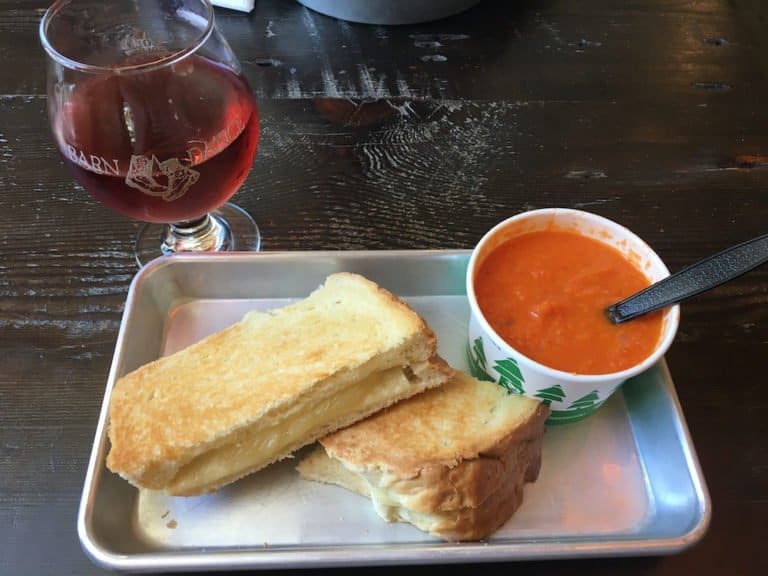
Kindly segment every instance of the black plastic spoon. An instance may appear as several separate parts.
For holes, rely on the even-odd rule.
[[[632,319],[647,313],[676,303],[722,284],[744,274],[768,261],[768,233],[727,249],[687,267],[674,274],[607,308],[605,312],[609,319],[616,324]]]

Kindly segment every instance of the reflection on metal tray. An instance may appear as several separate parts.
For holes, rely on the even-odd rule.
[[[547,428],[540,480],[526,486],[523,504],[514,517],[485,543],[445,544],[407,524],[388,524],[378,518],[368,500],[339,488],[301,480],[293,468],[295,461],[285,460],[213,494],[194,498],[176,498],[149,492],[142,494],[106,469],[106,408],[115,378],[142,364],[180,348],[238,320],[249,309],[269,309],[305,296],[335,270],[360,272],[407,300],[430,324],[438,335],[441,354],[457,368],[466,369],[465,346],[469,310],[464,287],[468,251],[368,251],[175,256],[153,262],[138,273],[129,293],[80,506],[78,529],[81,543],[93,561],[108,568],[135,571],[338,566],[503,561],[540,558],[664,554],[677,552],[700,540],[707,528],[710,515],[709,497],[666,364],[660,364],[626,384],[596,415],[576,424]]]

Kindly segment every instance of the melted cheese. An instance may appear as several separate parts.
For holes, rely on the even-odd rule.
[[[308,394],[302,400],[302,405],[288,417],[280,419],[273,425],[263,428],[251,427],[232,441],[197,457],[180,469],[166,491],[173,495],[196,495],[213,489],[255,471],[330,432],[331,425],[335,428],[347,425],[382,407],[385,399],[403,397],[412,386],[403,368],[397,367],[373,374],[359,382],[337,391],[328,398],[321,398],[323,391]]]

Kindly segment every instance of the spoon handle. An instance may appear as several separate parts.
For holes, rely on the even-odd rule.
[[[768,233],[722,251],[688,267],[607,308],[606,313],[612,322],[619,323],[641,315],[676,303],[722,284],[743,274],[768,261]]]

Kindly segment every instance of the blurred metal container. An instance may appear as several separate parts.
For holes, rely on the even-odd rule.
[[[302,4],[311,9],[326,15],[340,19],[359,23],[383,25],[389,25],[410,24],[435,20],[453,15],[463,11],[476,4],[481,0],[297,0]]]

